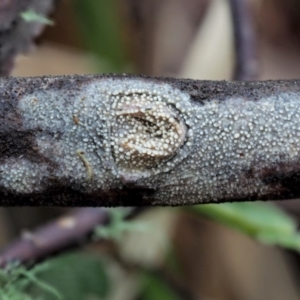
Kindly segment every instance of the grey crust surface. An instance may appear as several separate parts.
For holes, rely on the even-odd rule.
[[[0,78],[0,206],[24,205],[39,206],[45,205],[58,206],[114,206],[181,205],[235,201],[293,199],[300,196],[300,149],[300,81],[233,82],[198,81],[186,79],[153,78],[142,76],[118,75],[85,75],[77,76],[22,78]]]

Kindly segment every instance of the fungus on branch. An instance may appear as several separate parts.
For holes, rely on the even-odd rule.
[[[97,206],[140,205],[177,205],[226,201],[294,198],[300,196],[299,176],[300,166],[300,83],[296,81],[256,82],[220,82],[126,76],[72,76],[70,77],[10,78],[0,80],[0,181],[2,205],[93,205]]]
[[[168,171],[177,164],[182,157],[183,150],[191,145],[191,135],[192,129],[186,125],[190,116],[191,109],[182,96],[178,93],[167,91],[158,87],[156,90],[147,89],[141,90],[128,90],[121,96],[112,97],[115,118],[112,123],[112,141],[113,155],[119,172],[124,178],[130,174],[134,175],[135,179],[138,177],[146,177]]]

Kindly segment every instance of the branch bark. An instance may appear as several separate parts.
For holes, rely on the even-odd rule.
[[[300,197],[299,174],[299,153],[300,126],[299,106],[300,81],[236,82],[221,82],[129,76],[119,76],[86,76],[19,78],[6,78],[0,80],[0,167],[1,205],[8,206],[19,205],[108,206],[179,205],[231,201],[290,199]]]

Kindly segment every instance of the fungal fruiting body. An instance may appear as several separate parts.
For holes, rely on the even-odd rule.
[[[184,123],[190,118],[189,112],[191,109],[189,104],[179,91],[175,92],[168,88],[162,89],[156,88],[150,92],[146,89],[130,89],[121,95],[120,94],[112,98],[113,102],[114,119],[111,126],[111,143],[116,165],[120,174],[124,174],[145,177],[167,171],[185,157],[189,151],[187,144],[191,145],[191,135],[186,133],[193,130]],[[181,106],[185,107],[184,112]]]
[[[228,98],[224,100],[210,99],[203,101],[202,105],[194,105],[194,143],[195,147],[188,159],[167,175],[161,175],[165,180],[165,186],[161,188],[159,198],[168,197],[176,198],[178,204],[203,202],[224,201],[246,199],[277,199],[284,196],[290,197],[296,197],[299,190],[300,148],[300,114],[299,95],[295,93],[281,93],[275,96],[264,97],[258,100],[251,100],[240,97]]]
[[[170,84],[151,79],[102,77],[90,79],[78,85],[68,83],[75,88],[53,89],[49,87],[42,87],[31,92],[22,94],[18,101],[17,113],[21,116],[24,132],[33,133],[32,149],[35,148],[36,162],[31,157],[21,156],[3,159],[0,165],[0,186],[10,192],[25,194],[43,192],[55,182],[87,194],[94,194],[100,191],[121,191],[127,188],[142,188],[155,190],[151,204],[179,204],[234,200],[239,199],[267,198],[284,192],[285,188],[282,178],[286,176],[292,176],[300,165],[300,105],[298,93],[282,92],[275,96],[270,94],[255,100],[236,95],[221,99],[216,98],[202,99],[198,101],[192,100],[190,94],[179,89]]]
[[[48,171],[36,187],[42,190],[49,182],[48,177],[54,178],[71,186],[76,189],[92,192],[114,188],[122,188],[125,178],[133,177],[137,179],[146,178],[168,171],[183,160],[191,150],[192,140],[190,115],[192,110],[188,95],[166,84],[160,84],[134,79],[128,80],[105,79],[85,84],[78,90],[67,91],[62,93],[58,90],[37,91],[30,95],[23,96],[19,102],[19,110],[24,120],[24,126],[26,130],[36,131],[35,142],[39,155],[48,159],[52,163],[44,166]],[[15,192],[25,192],[19,188],[22,182],[18,181],[9,187]],[[26,164],[18,169],[19,174],[26,174]],[[36,181],[34,174],[30,180]],[[6,169],[6,177],[10,171]]]

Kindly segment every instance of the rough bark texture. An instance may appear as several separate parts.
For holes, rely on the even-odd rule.
[[[44,24],[37,22],[27,22],[21,18],[21,13],[28,10],[32,10],[41,15],[46,15],[52,12],[54,0],[0,0],[0,76],[4,76],[9,74],[13,66],[15,56],[20,53],[28,51],[28,49],[32,44],[33,39],[40,33],[44,26]]]
[[[0,204],[5,206],[22,205],[105,206],[183,205],[188,204],[231,201],[288,199],[300,197],[299,170],[300,114],[300,81],[221,82],[125,76],[88,76],[21,78],[8,78],[0,80]]]

